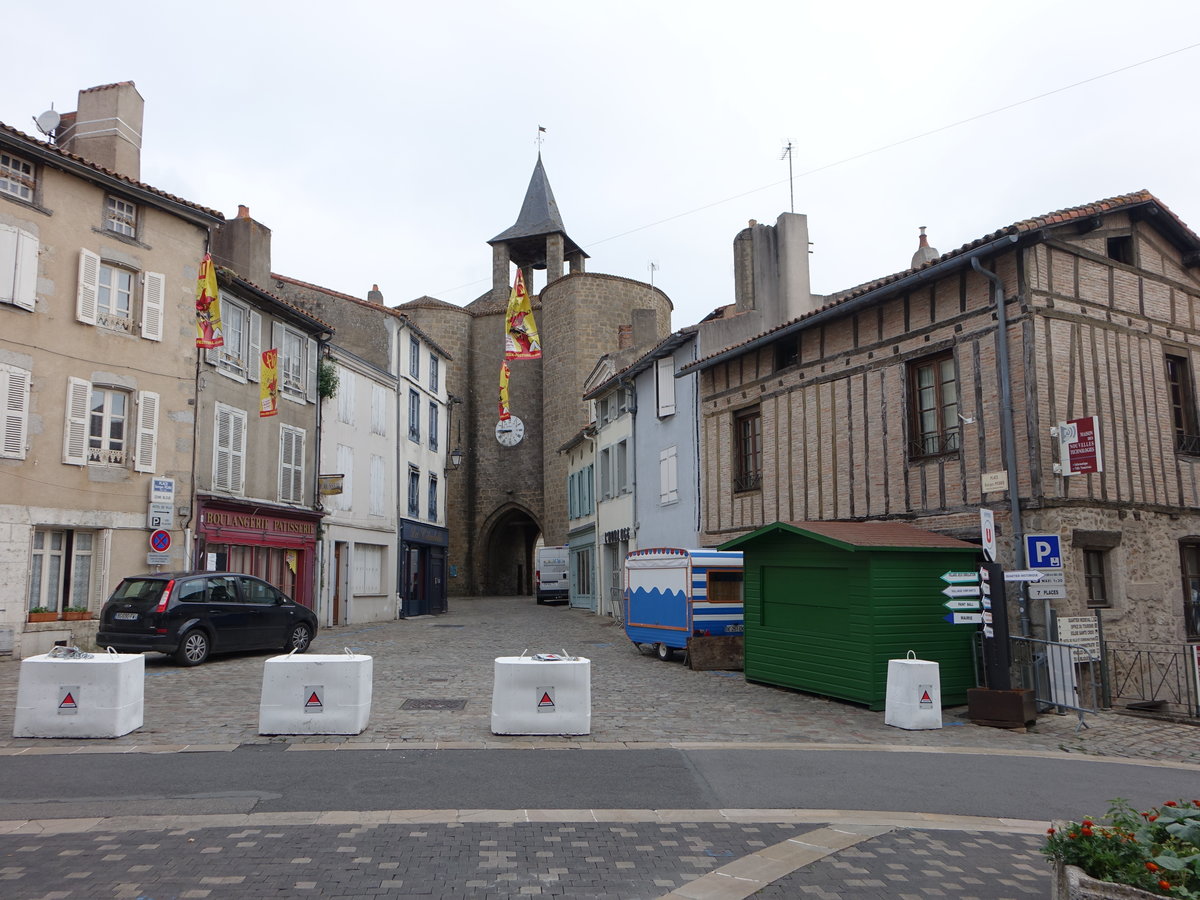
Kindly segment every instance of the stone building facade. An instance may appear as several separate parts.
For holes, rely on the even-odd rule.
[[[591,419],[583,397],[585,381],[598,357],[626,346],[651,346],[670,331],[671,301],[654,286],[623,277],[585,272],[586,255],[568,236],[539,157],[516,224],[492,239],[493,283],[490,290],[463,308],[427,296],[397,307],[455,359],[448,389],[455,400],[450,445],[463,451],[463,466],[448,475],[448,504],[450,511],[450,593],[459,595],[532,593],[532,551],[539,537],[548,545],[567,543],[567,459],[557,451]],[[534,271],[545,271],[546,284],[532,302],[544,354],[540,360],[511,360],[510,409],[524,424],[524,438],[512,447],[497,442],[499,374],[503,359],[507,304],[517,268],[523,272],[526,285],[532,286]]]
[[[1012,601],[1014,632],[1052,633],[1055,616],[1102,615],[1106,638],[1145,642],[1200,642],[1200,448],[1195,373],[1200,345],[1200,239],[1151,194],[1139,192],[1016,223],[910,269],[832,297],[811,299],[809,310],[794,320],[685,366],[700,375],[704,542],[712,546],[776,520],[899,520],[979,543],[981,507],[994,510],[1001,564],[1023,568],[1025,534],[1055,534],[1062,539],[1066,597]],[[1056,425],[1096,415],[1104,470],[1090,474],[1063,475]],[[1002,378],[998,319],[1002,320],[1010,374]],[[993,297],[1003,291],[1003,316]]]

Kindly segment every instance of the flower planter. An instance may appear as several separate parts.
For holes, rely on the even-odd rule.
[[[91,618],[91,612],[86,610],[82,611],[64,611],[62,615],[63,620],[74,621],[87,620]]]
[[[28,618],[28,622],[32,623],[41,622],[48,622],[57,621],[59,617],[57,612],[39,612],[37,613],[31,612],[27,614]]]
[[[1147,898],[1162,898],[1162,894],[1153,893],[1129,886],[1094,879],[1077,867],[1060,863],[1055,866],[1054,882],[1051,896],[1052,900],[1147,900]]]

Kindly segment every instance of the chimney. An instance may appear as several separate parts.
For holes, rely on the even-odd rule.
[[[929,262],[938,258],[939,254],[936,248],[931,247],[925,234],[926,226],[920,226],[919,245],[911,260],[911,268],[915,269],[919,268]]]
[[[251,218],[249,207],[239,204],[237,217],[227,221],[217,230],[213,245],[212,254],[215,262],[232,270],[242,278],[262,288],[270,284],[271,242],[271,233],[270,229]]]
[[[623,350],[628,349],[634,346],[633,325],[629,324],[622,324],[618,326],[618,350]]]
[[[378,284],[373,284],[371,291],[368,292],[367,297],[368,302],[383,305],[384,301],[383,295],[379,288]]]
[[[82,157],[92,163],[140,182],[140,152],[142,140],[144,101],[131,80],[81,90],[78,95],[78,110],[64,114],[56,135],[57,144],[61,149]]]

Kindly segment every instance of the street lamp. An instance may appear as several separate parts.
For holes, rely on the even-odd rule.
[[[463,453],[461,449],[456,447],[450,452],[450,461],[454,469],[458,469],[461,465],[463,460]]]

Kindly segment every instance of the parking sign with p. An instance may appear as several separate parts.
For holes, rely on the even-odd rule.
[[[1027,566],[1032,569],[1063,569],[1059,535],[1047,534],[1036,535],[1028,533],[1025,537],[1025,543]]]

